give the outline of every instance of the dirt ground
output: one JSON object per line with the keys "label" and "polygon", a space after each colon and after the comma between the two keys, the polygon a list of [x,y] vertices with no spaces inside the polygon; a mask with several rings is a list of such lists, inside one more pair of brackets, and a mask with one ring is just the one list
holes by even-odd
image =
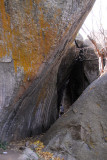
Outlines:
{"label": "dirt ground", "polygon": [[7,148],[5,150],[1,148],[0,149],[0,160],[18,160],[18,159],[22,153],[22,150],[20,150],[20,147],[25,146],[25,143],[23,142],[14,142],[12,143],[5,147]]}
{"label": "dirt ground", "polygon": [[[28,138],[25,139],[20,141],[14,142],[12,142],[6,146],[6,150],[2,150],[4,149],[0,148],[0,160],[18,160],[18,159],[22,153],[25,148],[26,147],[27,147],[31,148],[32,144],[36,141],[41,139],[40,138],[44,135],[39,135],[38,137],[37,135],[34,139],[34,137]],[[6,152],[8,153],[5,153]]]}
{"label": "dirt ground", "polygon": [[0,152],[0,160],[18,160],[19,156],[20,158],[21,152],[20,151],[8,150],[8,149],[4,152],[7,152],[7,154],[1,154]]}

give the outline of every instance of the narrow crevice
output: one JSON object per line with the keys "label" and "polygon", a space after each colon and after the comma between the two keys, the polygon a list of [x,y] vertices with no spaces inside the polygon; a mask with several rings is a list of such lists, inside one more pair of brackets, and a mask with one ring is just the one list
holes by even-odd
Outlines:
{"label": "narrow crevice", "polygon": [[[60,65],[57,78],[57,91],[58,97],[57,102],[58,112],[60,112],[60,107],[63,106],[64,108],[65,113],[69,108],[78,98],[89,84],[90,84],[86,76],[85,77],[84,68],[84,59],[83,52],[81,49],[80,52],[78,56],[72,61],[70,66],[69,67],[67,66],[65,64],[62,60],[62,63]],[[66,67],[68,67],[68,68],[65,73],[63,69],[63,68]]]}

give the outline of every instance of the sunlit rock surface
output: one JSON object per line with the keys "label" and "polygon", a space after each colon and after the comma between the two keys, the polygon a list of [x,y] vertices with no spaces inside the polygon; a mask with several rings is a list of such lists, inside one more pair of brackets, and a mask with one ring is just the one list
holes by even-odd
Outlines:
{"label": "sunlit rock surface", "polygon": [[56,87],[58,67],[60,63],[62,58],[67,52],[67,51],[74,39],[76,34],[81,26],[93,5],[95,0],[89,0],[75,1],[67,0],[62,1],[52,0],[53,1],[45,0],[27,0],[23,1],[19,0],[1,0],[0,3],[0,75],[1,73],[0,80],[0,139],[4,140],[17,139],[25,137],[34,135],[40,133],[50,127],[50,125],[56,120],[58,111],[57,110],[57,91]]}

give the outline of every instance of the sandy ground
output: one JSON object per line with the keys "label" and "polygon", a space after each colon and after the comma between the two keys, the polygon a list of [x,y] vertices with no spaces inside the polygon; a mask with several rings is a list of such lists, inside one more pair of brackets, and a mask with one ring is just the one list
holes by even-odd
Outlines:
{"label": "sandy ground", "polygon": [[[24,151],[19,148],[24,148],[26,144],[27,140],[26,138],[25,140],[16,142],[13,142],[8,145],[6,150],[0,149],[0,160],[18,160],[18,159],[22,153]],[[29,142],[29,146],[31,142],[31,141],[32,140],[27,141]],[[3,152],[7,152],[7,154],[3,154]]]}
{"label": "sandy ground", "polygon": [[20,158],[21,152],[19,151],[10,150],[6,149],[8,150],[4,151],[8,153],[5,155],[4,154],[0,154],[0,160],[18,160],[19,156]]}

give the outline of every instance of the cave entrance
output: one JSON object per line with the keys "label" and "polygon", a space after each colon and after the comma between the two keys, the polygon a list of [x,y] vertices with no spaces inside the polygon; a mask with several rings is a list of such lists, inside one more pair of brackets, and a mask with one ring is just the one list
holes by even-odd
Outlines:
{"label": "cave entrance", "polygon": [[[57,100],[58,110],[59,116],[62,109],[62,105],[65,113],[69,108],[78,98],[89,84],[90,84],[84,72],[84,58],[81,54],[73,60],[72,60],[72,56],[71,59],[69,55],[73,56],[72,55],[71,53],[68,53],[68,60],[67,57],[63,59],[61,63],[58,71],[57,80],[57,92],[58,96]],[[71,64],[68,62],[71,60]]]}

